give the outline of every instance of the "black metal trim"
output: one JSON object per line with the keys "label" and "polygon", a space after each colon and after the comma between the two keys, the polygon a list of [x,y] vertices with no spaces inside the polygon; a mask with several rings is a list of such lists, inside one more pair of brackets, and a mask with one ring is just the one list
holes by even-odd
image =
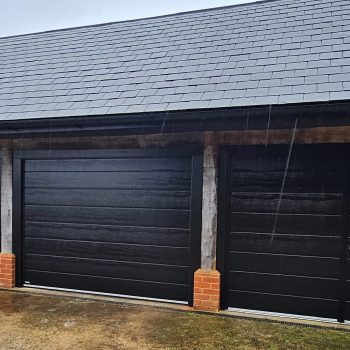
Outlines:
{"label": "black metal trim", "polygon": [[346,293],[346,284],[347,266],[348,244],[348,236],[350,224],[350,207],[350,168],[349,145],[347,145],[347,153],[345,157],[347,176],[347,180],[344,186],[343,214],[343,221],[342,244],[343,247],[339,261],[340,265],[339,286],[338,316],[338,322],[343,323],[345,322]]}
{"label": "black metal trim", "polygon": [[191,227],[190,232],[190,254],[191,268],[189,272],[189,294],[188,298],[189,302],[189,306],[193,306],[194,290],[194,274],[197,269],[200,268],[201,260],[201,240],[202,218],[202,202],[203,180],[203,155],[201,154],[199,155],[194,155],[192,158],[192,165],[191,204],[191,214],[190,223]]}
{"label": "black metal trim", "polygon": [[218,176],[218,221],[217,244],[217,268],[221,275],[221,282],[220,308],[225,310],[228,306],[226,300],[226,294],[225,292],[227,283],[226,279],[227,275],[225,271],[227,264],[226,262],[227,258],[226,250],[228,233],[228,224],[229,198],[228,194],[229,192],[229,179],[228,175],[230,166],[229,148],[226,146],[219,147]]}
{"label": "black metal trim", "polygon": [[0,121],[0,138],[17,138],[38,137],[122,135],[155,134],[209,131],[232,130],[245,130],[247,125],[252,130],[281,129],[289,129],[294,127],[296,118],[298,118],[298,128],[305,128],[325,126],[339,126],[350,125],[350,100],[317,103],[240,107],[177,111],[111,115],[103,115],[68,117],[61,117],[42,119],[12,120]]}
{"label": "black metal trim", "polygon": [[13,251],[15,255],[16,259],[16,280],[15,285],[18,287],[23,285],[23,234],[22,230],[23,224],[23,217],[22,213],[23,205],[23,159],[13,159]]}

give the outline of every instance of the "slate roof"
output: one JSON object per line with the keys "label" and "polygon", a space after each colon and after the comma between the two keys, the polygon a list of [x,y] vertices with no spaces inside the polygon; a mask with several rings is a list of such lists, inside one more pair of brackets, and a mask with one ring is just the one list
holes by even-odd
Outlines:
{"label": "slate roof", "polygon": [[0,120],[10,120],[144,112],[311,102],[350,99],[350,0],[276,0],[125,22],[121,22],[11,37],[0,38]]}

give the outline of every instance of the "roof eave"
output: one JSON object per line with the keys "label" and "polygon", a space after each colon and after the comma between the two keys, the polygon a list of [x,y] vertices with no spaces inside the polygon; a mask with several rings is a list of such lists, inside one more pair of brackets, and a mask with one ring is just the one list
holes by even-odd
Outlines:
{"label": "roof eave", "polygon": [[305,128],[350,125],[350,104],[350,100],[300,104],[273,105],[206,109],[126,114],[85,116],[74,117],[20,120],[6,120],[0,121],[0,138],[27,138],[51,136],[85,136],[159,134],[231,130],[246,130],[285,129],[294,128],[296,118],[298,121],[298,128]]}

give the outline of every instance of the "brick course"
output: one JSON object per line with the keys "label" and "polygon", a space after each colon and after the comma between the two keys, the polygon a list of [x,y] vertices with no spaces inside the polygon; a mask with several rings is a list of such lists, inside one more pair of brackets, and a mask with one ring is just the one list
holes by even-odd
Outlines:
{"label": "brick course", "polygon": [[198,310],[207,311],[218,312],[220,308],[220,273],[216,270],[210,270],[200,269],[195,272],[194,279],[194,309]]}
{"label": "brick course", "polygon": [[7,253],[0,253],[0,288],[11,288],[15,287],[15,255]]}

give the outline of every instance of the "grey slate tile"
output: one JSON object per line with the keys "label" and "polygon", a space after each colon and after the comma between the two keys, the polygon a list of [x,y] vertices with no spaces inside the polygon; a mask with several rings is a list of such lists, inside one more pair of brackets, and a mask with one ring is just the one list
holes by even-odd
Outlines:
{"label": "grey slate tile", "polygon": [[161,102],[163,98],[162,96],[146,96],[143,101],[143,104],[157,104],[161,103]]}
{"label": "grey slate tile", "polygon": [[320,93],[316,93],[308,94],[304,95],[304,102],[308,102],[325,101],[329,101],[330,97],[330,92],[318,92]]}
{"label": "grey slate tile", "polygon": [[[292,94],[293,86],[291,85],[287,86],[285,86],[271,87],[269,90],[269,94],[274,95],[288,95]],[[283,85],[283,80],[282,83]]]}
{"label": "grey slate tile", "polygon": [[269,92],[269,88],[256,88],[252,89],[247,89],[245,95],[245,97],[256,97],[267,96]]}
{"label": "grey slate tile", "polygon": [[219,108],[226,107],[231,104],[232,99],[220,99],[218,100],[214,100],[210,101],[208,107],[211,108]]}
{"label": "grey slate tile", "polygon": [[279,96],[267,95],[265,96],[255,97],[254,102],[257,105],[268,105],[277,104],[279,99]]}
{"label": "grey slate tile", "polygon": [[347,91],[343,91],[331,92],[330,95],[330,99],[333,100],[341,100],[346,99],[346,100],[350,99],[350,92],[349,90]]}
{"label": "grey slate tile", "polygon": [[150,112],[155,111],[153,112],[163,111],[167,109],[168,104],[167,103],[151,104],[153,103],[149,104],[148,104],[145,109],[146,112]]}
{"label": "grey slate tile", "polygon": [[299,85],[293,86],[292,92],[296,94],[302,94],[315,93],[317,90],[317,85],[315,84],[311,84],[307,85]]}
{"label": "grey slate tile", "polygon": [[182,98],[183,94],[171,94],[167,95],[164,95],[161,100],[160,102],[163,103],[171,103],[175,102],[182,101]]}
{"label": "grey slate tile", "polygon": [[115,114],[126,113],[129,107],[127,106],[122,106],[121,105],[112,107],[108,110],[108,114]]}
{"label": "grey slate tile", "polygon": [[302,94],[292,94],[288,95],[280,95],[278,99],[278,103],[280,104],[295,103],[302,103],[304,100],[304,95]]}
{"label": "grey slate tile", "polygon": [[224,95],[224,91],[220,91],[205,92],[202,97],[203,100],[217,100],[222,99],[223,95]]}
{"label": "grey slate tile", "polygon": [[[126,111],[124,108],[123,112],[115,112],[113,113],[124,113],[124,112],[131,113],[141,113],[146,111],[147,105],[132,105],[128,107],[127,107]],[[109,113],[111,110],[110,108]],[[116,108],[118,108],[117,106]]]}
{"label": "grey slate tile", "polygon": [[341,82],[330,82],[328,83],[321,83],[317,85],[317,92],[325,92],[342,91],[343,89],[343,83]]}
{"label": "grey slate tile", "polygon": [[90,100],[92,101],[88,104],[88,108],[91,108],[102,107],[106,104],[107,100],[95,99],[97,100]]}
{"label": "grey slate tile", "polygon": [[305,83],[308,84],[325,83],[327,83],[329,81],[330,77],[330,75],[324,74],[324,75],[306,76],[305,79]]}
{"label": "grey slate tile", "polygon": [[167,106],[166,110],[170,110],[187,109],[197,109],[208,108],[209,106],[210,101],[204,100],[200,100],[202,101],[195,101],[179,103],[171,103]]}

